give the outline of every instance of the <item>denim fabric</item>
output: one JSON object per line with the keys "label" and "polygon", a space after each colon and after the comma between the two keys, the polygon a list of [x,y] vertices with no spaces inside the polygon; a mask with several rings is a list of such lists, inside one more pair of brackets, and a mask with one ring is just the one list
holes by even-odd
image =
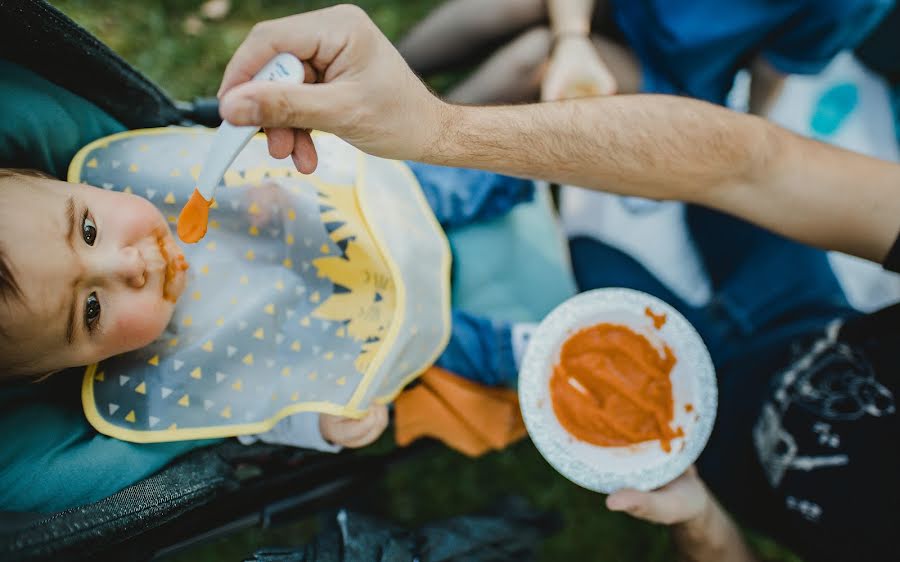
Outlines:
{"label": "denim fabric", "polygon": [[478,170],[445,167],[413,162],[407,162],[409,166],[418,180],[426,198],[440,224],[445,228],[452,228],[501,216],[518,204],[531,201],[534,196],[534,186],[532,181]]}
{"label": "denim fabric", "polygon": [[450,340],[445,350],[436,363],[438,366],[477,382],[491,386],[514,385],[517,377],[517,370],[512,348],[511,327],[509,323],[496,321],[471,315],[455,309],[452,320],[453,326]]}

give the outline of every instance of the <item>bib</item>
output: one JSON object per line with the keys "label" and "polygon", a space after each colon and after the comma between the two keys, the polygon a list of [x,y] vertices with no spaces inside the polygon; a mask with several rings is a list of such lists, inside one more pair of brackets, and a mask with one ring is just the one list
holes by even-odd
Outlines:
{"label": "bib", "polygon": [[[136,443],[234,436],[268,431],[280,418],[306,410],[360,418],[373,402],[386,403],[435,360],[449,339],[449,246],[412,173],[404,164],[368,156],[334,136],[314,134],[319,157],[318,171],[309,177],[296,172],[289,161],[270,158],[264,135],[253,138],[224,176],[211,209],[207,236],[196,245],[181,245],[189,265],[187,286],[165,333],[149,346],[87,367],[82,384],[82,402],[87,419],[99,432]],[[174,227],[179,211],[192,193],[213,134],[206,129],[173,127],[121,133],[92,142],[77,154],[69,169],[69,181],[133,193],[152,201]]]}

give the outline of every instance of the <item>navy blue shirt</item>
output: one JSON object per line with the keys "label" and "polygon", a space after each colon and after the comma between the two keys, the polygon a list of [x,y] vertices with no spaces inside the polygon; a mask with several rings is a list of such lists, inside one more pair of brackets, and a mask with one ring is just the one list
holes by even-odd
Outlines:
{"label": "navy blue shirt", "polygon": [[[900,418],[896,399],[900,391],[900,303],[874,313],[832,322],[805,336],[791,338],[777,345],[748,346],[744,354],[720,369],[720,403],[729,407],[720,408],[712,438],[699,463],[700,473],[724,505],[743,523],[771,535],[801,555],[806,562],[900,560],[900,543],[897,536],[900,507]],[[884,263],[892,269],[900,269],[899,250]]]}

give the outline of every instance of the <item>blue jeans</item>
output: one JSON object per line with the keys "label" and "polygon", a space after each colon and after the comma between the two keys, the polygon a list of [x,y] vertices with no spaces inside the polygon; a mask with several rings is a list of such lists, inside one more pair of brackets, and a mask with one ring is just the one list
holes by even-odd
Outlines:
{"label": "blue jeans", "polygon": [[[535,187],[531,181],[477,170],[450,168],[410,162],[409,165],[421,185],[423,192],[439,223],[446,229],[486,220],[505,214],[517,204],[532,201]],[[436,364],[441,367],[474,381],[493,386],[514,384],[517,374],[511,341],[511,326],[505,322],[500,322],[454,310],[452,314],[452,330],[449,342]]]}
{"label": "blue jeans", "polygon": [[531,201],[534,196],[534,186],[531,181],[478,170],[459,168],[452,168],[412,162],[407,162],[419,182],[423,192],[439,223],[446,229],[486,220],[505,214],[518,204]]}

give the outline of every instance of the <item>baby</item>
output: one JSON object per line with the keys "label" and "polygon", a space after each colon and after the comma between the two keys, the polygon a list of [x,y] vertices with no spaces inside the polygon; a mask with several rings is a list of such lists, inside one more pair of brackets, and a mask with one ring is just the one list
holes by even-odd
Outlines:
{"label": "baby", "polygon": [[[0,370],[6,378],[42,377],[72,367],[87,365],[149,345],[164,332],[173,315],[177,299],[185,289],[187,265],[163,215],[152,203],[136,195],[58,181],[35,171],[0,169]],[[358,420],[325,414],[298,414],[285,419],[270,434],[262,434],[262,439],[332,451],[342,446],[359,447],[372,443],[386,428],[388,415],[385,406],[374,406],[366,417]]]}
{"label": "baby", "polygon": [[[34,171],[0,169],[0,373],[9,378],[41,377],[69,368],[87,365],[148,346],[163,334],[173,317],[177,301],[187,285],[187,265],[166,219],[150,201],[129,193],[58,181]],[[452,226],[496,216],[530,196],[530,184],[522,180],[419,165],[413,167],[434,212],[444,225]],[[521,333],[514,338],[511,326],[454,312],[451,340],[437,364],[464,376],[475,376],[490,384],[510,382],[516,374],[516,358],[523,350]],[[245,444],[259,440],[327,451],[364,446],[378,438],[387,426],[388,414],[384,405],[374,405],[364,418],[354,419],[306,411],[283,418],[267,433],[238,437]]]}

